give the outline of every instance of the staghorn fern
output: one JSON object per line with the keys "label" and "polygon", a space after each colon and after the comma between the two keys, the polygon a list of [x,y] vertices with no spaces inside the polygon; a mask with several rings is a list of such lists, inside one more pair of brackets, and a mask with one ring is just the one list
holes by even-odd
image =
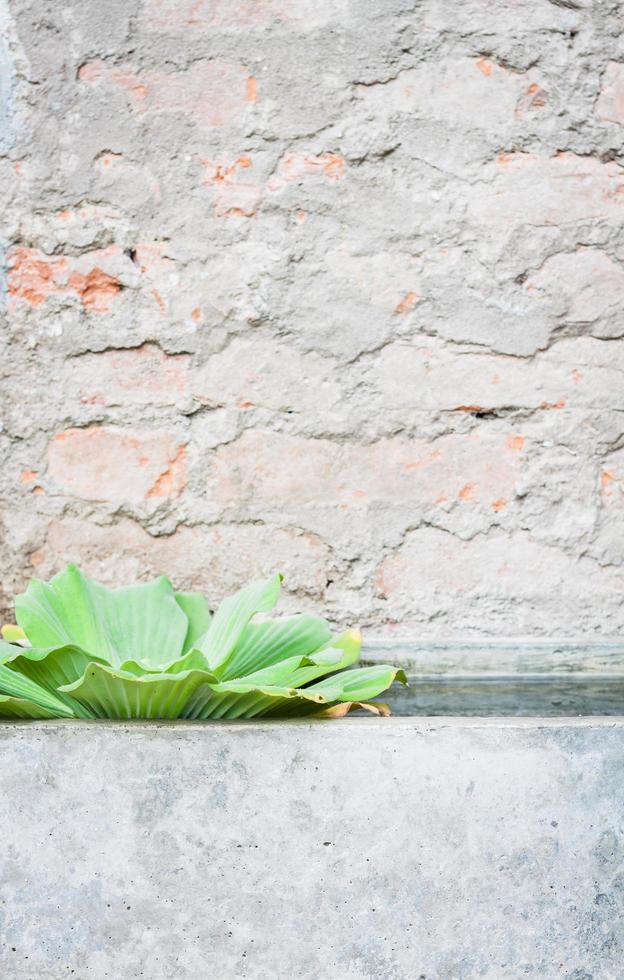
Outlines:
{"label": "staghorn fern", "polygon": [[73,564],[46,583],[35,579],[15,602],[17,625],[5,627],[0,645],[0,718],[227,719],[345,714],[353,707],[365,707],[379,714],[387,713],[386,706],[370,702],[397,679],[405,683],[403,671],[384,665],[348,670],[359,658],[361,638],[356,630],[333,637],[325,620],[309,614],[252,622],[254,615],[274,609],[280,593],[281,575],[255,582],[221,603],[213,617],[200,593],[176,592],[165,576],[147,584],[112,590],[86,578]]}

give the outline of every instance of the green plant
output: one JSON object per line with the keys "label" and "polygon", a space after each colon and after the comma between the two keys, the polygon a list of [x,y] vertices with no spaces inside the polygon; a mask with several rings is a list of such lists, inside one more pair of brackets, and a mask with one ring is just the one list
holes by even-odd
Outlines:
{"label": "green plant", "polygon": [[386,713],[385,706],[370,702],[396,679],[405,683],[404,672],[387,665],[345,670],[358,660],[361,640],[356,630],[333,637],[325,620],[309,614],[254,622],[254,615],[272,610],[279,598],[281,575],[255,582],[221,603],[213,617],[202,594],[176,591],[164,576],[147,584],[112,590],[88,579],[72,564],[47,583],[35,579],[15,602],[17,626],[5,627],[0,645],[0,716],[13,718],[222,719],[302,716],[316,714],[345,714],[352,706],[363,706],[377,713]]}

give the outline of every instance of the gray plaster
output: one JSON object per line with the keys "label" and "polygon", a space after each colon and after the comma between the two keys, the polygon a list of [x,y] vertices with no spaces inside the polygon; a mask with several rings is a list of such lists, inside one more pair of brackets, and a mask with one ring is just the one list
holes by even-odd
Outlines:
{"label": "gray plaster", "polygon": [[12,142],[11,121],[11,99],[14,80],[13,58],[10,49],[10,28],[11,24],[8,5],[8,0],[1,0],[0,5],[0,153],[4,153],[9,150]]}
{"label": "gray plaster", "polygon": [[622,412],[624,59],[620,3],[609,0],[12,0],[2,8],[1,91],[0,125],[10,111],[11,141],[0,143],[0,239],[6,246],[8,294],[0,335],[0,607],[4,614],[31,574],[49,576],[71,559],[111,585],[166,572],[182,587],[202,588],[215,602],[253,575],[284,571],[289,608],[316,608],[337,622],[389,632],[400,622],[418,636],[617,635],[623,629],[624,461]]}
{"label": "gray plaster", "polygon": [[620,980],[624,949],[624,796],[624,722],[617,720],[346,719],[338,722],[218,725],[34,723],[0,725],[0,817],[3,838],[0,886],[0,976],[17,980],[169,978],[179,980],[337,977],[352,980],[520,980]]}

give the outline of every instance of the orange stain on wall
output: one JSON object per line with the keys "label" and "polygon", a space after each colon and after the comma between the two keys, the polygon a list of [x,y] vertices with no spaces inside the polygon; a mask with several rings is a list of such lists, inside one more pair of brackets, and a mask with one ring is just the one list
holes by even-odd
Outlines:
{"label": "orange stain on wall", "polygon": [[513,450],[519,451],[523,449],[525,440],[522,435],[509,435],[507,438],[507,447]]}
{"label": "orange stain on wall", "polygon": [[463,501],[467,501],[473,499],[476,485],[474,482],[469,482],[464,485],[460,490],[458,494],[458,498]]}

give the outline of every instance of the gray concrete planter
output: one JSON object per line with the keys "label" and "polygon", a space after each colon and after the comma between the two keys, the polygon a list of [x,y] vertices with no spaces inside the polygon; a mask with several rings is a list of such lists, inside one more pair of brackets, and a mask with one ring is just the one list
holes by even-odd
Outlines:
{"label": "gray concrete planter", "polygon": [[[403,717],[241,724],[56,722],[1,724],[0,814],[2,837],[0,893],[0,976],[11,980],[77,978],[204,980],[208,978],[387,978],[439,980],[534,977],[543,980],[621,980],[624,953],[624,717]],[[584,654],[584,666],[594,678],[605,678],[604,665]],[[578,675],[579,661],[554,672]]]}

